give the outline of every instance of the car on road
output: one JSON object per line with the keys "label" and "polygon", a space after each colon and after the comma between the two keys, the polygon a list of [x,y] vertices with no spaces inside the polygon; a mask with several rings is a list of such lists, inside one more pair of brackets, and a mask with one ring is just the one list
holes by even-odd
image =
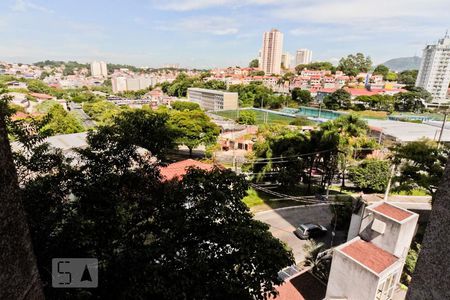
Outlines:
{"label": "car on road", "polygon": [[300,224],[296,229],[294,232],[295,235],[301,239],[307,239],[320,237],[326,235],[327,231],[327,228],[321,225],[312,223],[306,223],[304,224]]}

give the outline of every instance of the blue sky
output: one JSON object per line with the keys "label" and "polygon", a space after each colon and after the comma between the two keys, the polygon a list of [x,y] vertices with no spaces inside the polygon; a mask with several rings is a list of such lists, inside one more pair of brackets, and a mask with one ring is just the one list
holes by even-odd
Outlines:
{"label": "blue sky", "polygon": [[326,60],[334,62],[350,53],[362,52],[371,56],[376,64],[395,57],[420,55],[424,44],[433,42],[444,35],[445,31],[450,25],[448,0],[248,0],[27,0],[0,0],[0,59],[12,62],[32,62],[48,59],[88,62],[95,59],[110,62],[156,67],[169,63],[179,63],[183,66],[194,67],[210,67],[234,65],[245,65],[258,54],[262,41],[262,32],[276,28],[284,33],[284,50],[293,54],[297,48],[310,48],[313,52],[313,60]]}

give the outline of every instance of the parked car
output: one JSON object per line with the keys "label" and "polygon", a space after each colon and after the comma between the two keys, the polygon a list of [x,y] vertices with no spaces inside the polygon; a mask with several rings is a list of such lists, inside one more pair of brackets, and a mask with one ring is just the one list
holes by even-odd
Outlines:
{"label": "parked car", "polygon": [[307,224],[300,224],[296,229],[294,232],[295,235],[301,239],[307,239],[314,238],[326,235],[327,231],[327,228],[321,225],[317,224],[309,223],[305,223]]}

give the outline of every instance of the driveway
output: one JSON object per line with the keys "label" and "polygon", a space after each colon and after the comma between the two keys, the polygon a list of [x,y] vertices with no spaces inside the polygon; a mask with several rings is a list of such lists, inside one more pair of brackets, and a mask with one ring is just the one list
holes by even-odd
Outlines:
{"label": "driveway", "polygon": [[[300,263],[304,260],[305,254],[302,247],[308,242],[305,240],[300,240],[293,232],[298,224],[305,223],[318,223],[327,227],[328,228],[328,232],[326,236],[319,239],[316,241],[323,242],[329,249],[331,241],[331,229],[330,222],[332,218],[332,214],[328,205],[326,204],[318,204],[320,205],[315,205],[296,207],[290,207],[256,213],[254,218],[270,225],[270,230],[273,236],[284,242],[291,248],[295,258],[296,263]],[[342,232],[337,232],[333,244],[335,246],[346,241],[346,233]]]}

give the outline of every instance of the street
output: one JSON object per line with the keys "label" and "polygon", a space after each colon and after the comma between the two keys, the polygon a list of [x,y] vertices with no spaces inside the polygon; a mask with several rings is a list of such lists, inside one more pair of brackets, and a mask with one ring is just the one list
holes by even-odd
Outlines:
{"label": "street", "polygon": [[[255,219],[259,220],[270,225],[270,230],[274,237],[275,237],[286,243],[292,250],[297,264],[303,261],[305,256],[303,249],[303,247],[307,242],[307,240],[301,240],[293,233],[296,227],[297,226],[302,223],[318,223],[328,228],[328,234],[316,241],[323,242],[329,249],[331,241],[331,229],[330,222],[332,218],[332,214],[328,205],[326,204],[321,204],[319,205],[297,207],[292,207],[284,208],[262,212],[255,214]],[[346,232],[337,232],[334,241],[334,246],[335,246],[346,241]]]}

